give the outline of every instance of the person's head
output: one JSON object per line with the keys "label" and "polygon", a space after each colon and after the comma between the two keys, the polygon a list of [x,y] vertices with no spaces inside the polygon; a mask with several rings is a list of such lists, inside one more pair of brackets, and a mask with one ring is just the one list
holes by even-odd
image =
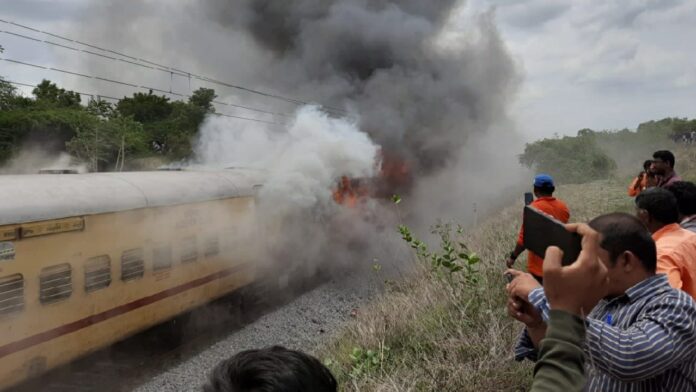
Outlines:
{"label": "person's head", "polygon": [[652,160],[646,160],[643,164],[643,168],[646,173],[650,172],[651,167],[653,162]]}
{"label": "person's head", "polygon": [[675,158],[672,152],[665,150],[659,150],[654,153],[651,168],[653,172],[659,175],[665,175],[670,173],[674,170],[675,164]]}
{"label": "person's head", "polygon": [[624,294],[626,290],[655,273],[656,267],[656,246],[649,232],[639,219],[629,214],[623,213],[612,213],[599,216],[589,222],[589,226],[600,234],[600,258],[607,268],[609,277],[609,297],[615,297]]}
{"label": "person's head", "polygon": [[677,203],[679,214],[679,218],[680,220],[693,215],[696,215],[696,186],[693,182],[679,181],[672,184],[666,188],[668,190],[675,196]]}
{"label": "person's head", "polygon": [[637,216],[649,230],[652,234],[666,225],[679,222],[679,214],[676,197],[668,190],[661,188],[650,188],[640,193],[635,200]]}
{"label": "person's head", "polygon": [[204,392],[301,392],[305,391],[328,392],[337,392],[337,382],[329,370],[315,358],[299,351],[291,350],[278,346],[240,352],[232,357],[219,363],[211,372],[208,383],[203,388]]}
{"label": "person's head", "polygon": [[533,185],[534,187],[534,195],[537,197],[547,197],[552,196],[555,189],[553,178],[547,174],[539,174],[535,176]]}

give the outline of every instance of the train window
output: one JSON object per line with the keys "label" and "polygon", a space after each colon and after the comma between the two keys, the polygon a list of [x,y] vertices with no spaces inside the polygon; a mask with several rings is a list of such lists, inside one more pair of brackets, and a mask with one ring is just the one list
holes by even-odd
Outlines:
{"label": "train window", "polygon": [[198,257],[197,245],[195,237],[189,237],[183,239],[181,243],[181,263],[195,262]]}
{"label": "train window", "polygon": [[102,255],[88,259],[84,266],[85,280],[85,292],[92,292],[109,286],[111,282],[111,258],[107,255]]}
{"label": "train window", "polygon": [[5,315],[20,311],[24,308],[24,280],[22,274],[14,274],[0,278],[0,315]]}
{"label": "train window", "polygon": [[144,263],[143,248],[137,248],[124,251],[121,257],[121,280],[125,281],[142,278],[144,274],[144,270],[145,268]]}
{"label": "train window", "polygon": [[69,298],[72,293],[72,267],[67,263],[47,267],[42,269],[39,276],[40,284],[40,302],[44,304],[48,304],[60,301]]}
{"label": "train window", "polygon": [[217,237],[213,236],[207,239],[205,243],[205,249],[204,253],[205,257],[209,257],[214,256],[219,254],[219,241]]}
{"label": "train window", "polygon": [[155,271],[164,269],[172,267],[172,251],[171,247],[167,246],[161,246],[153,249],[153,270]]}

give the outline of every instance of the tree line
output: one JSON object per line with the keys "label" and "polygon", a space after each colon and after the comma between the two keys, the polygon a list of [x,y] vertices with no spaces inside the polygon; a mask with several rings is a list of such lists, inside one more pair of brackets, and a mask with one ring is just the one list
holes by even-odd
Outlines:
{"label": "tree line", "polygon": [[596,131],[591,129],[582,129],[574,136],[547,138],[527,144],[524,151],[519,157],[520,163],[539,172],[545,172],[554,176],[562,183],[580,183],[600,179],[605,179],[615,174],[619,170],[620,174],[637,172],[645,159],[650,159],[654,151],[661,149],[669,149],[674,147],[674,140],[696,130],[696,119],[678,118],[669,118],[641,123],[635,131],[629,129]]}
{"label": "tree line", "polygon": [[39,145],[44,150],[52,152],[66,152],[86,164],[93,171],[124,170],[133,160],[157,156],[166,162],[187,159],[192,153],[192,143],[205,116],[215,112],[212,102],[216,97],[214,89],[198,88],[187,101],[173,101],[164,96],[149,93],[137,93],[113,103],[97,98],[91,99],[84,104],[80,94],[59,87],[49,80],[43,80],[32,92],[32,97],[23,97],[12,84],[0,78],[0,164],[10,159],[28,145]]}

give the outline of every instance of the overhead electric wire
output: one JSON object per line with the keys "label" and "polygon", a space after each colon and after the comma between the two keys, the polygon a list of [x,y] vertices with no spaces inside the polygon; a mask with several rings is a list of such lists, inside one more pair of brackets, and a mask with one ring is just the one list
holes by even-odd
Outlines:
{"label": "overhead electric wire", "polygon": [[[219,116],[238,119],[243,120],[275,125],[285,125],[282,123],[276,122],[234,115],[224,113],[212,112],[211,115]],[[120,98],[112,97],[99,94],[81,92],[72,90],[70,90],[80,95],[93,97],[97,97],[99,99],[105,99],[117,101],[121,100]],[[5,79],[2,79],[2,81],[15,85],[19,86],[36,88],[38,85],[29,84]]]}
{"label": "overhead electric wire", "polygon": [[[0,30],[0,32],[8,34],[22,38],[36,41],[58,46],[72,50],[86,53],[105,58],[116,61],[119,61],[144,67],[150,69],[155,69],[155,68],[145,65],[126,60],[104,55],[97,53],[81,49],[79,49],[42,40],[16,33]],[[243,105],[226,102],[214,101],[215,103],[261,113],[270,114],[285,117],[290,117],[290,115],[285,113],[279,113]],[[178,94],[170,91],[169,92],[153,88],[153,91],[157,91],[169,93],[175,95],[183,96],[182,94]],[[71,74],[78,74],[68,71],[61,71],[54,68],[54,70]],[[17,61],[7,60],[21,64],[32,66],[31,64],[27,64]],[[104,80],[103,78],[93,77],[96,79]],[[178,74],[184,76],[188,76],[185,74]],[[77,75],[87,77],[86,75]],[[159,70],[165,71],[163,68]]]}
{"label": "overhead electric wire", "polygon": [[[117,61],[120,61],[143,67],[160,71],[183,77],[192,78],[210,83],[224,86],[229,88],[288,102],[297,105],[306,105],[311,103],[303,100],[287,97],[254,89],[231,83],[225,82],[191,72],[181,70],[173,67],[160,64],[144,59],[110,49],[79,41],[56,34],[48,32],[14,22],[0,19],[0,23],[3,23],[19,27],[81,45],[130,59],[131,61],[104,55],[82,49],[73,48],[47,41],[2,30],[2,32],[22,38],[45,43]],[[318,104],[325,110],[343,114],[347,114],[346,110]]]}
{"label": "overhead electric wire", "polygon": [[[4,57],[0,57],[0,60],[9,62],[25,66],[31,67],[63,73],[85,78],[98,80],[130,87],[135,88],[148,90],[185,98],[191,98],[191,95],[183,94],[171,91],[164,90],[153,87],[143,85],[139,85],[112,79],[84,74],[72,71],[30,63]],[[284,113],[279,113],[232,103],[220,101],[212,101],[213,103],[257,112],[265,114],[283,117],[291,117],[291,115]]]}

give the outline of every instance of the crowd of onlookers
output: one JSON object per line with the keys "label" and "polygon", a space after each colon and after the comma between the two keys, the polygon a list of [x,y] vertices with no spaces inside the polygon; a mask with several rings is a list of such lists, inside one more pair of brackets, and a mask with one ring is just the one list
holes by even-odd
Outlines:
{"label": "crowd of onlookers", "polygon": [[[644,162],[643,169],[628,187],[628,195],[635,198],[635,214],[613,213],[600,216],[585,224],[565,226],[582,236],[582,249],[576,263],[561,267],[562,252],[557,248],[549,247],[543,260],[537,255],[528,256],[528,273],[508,270],[515,277],[508,285],[508,313],[525,325],[515,348],[516,360],[530,359],[536,361],[532,391],[696,391],[696,237],[696,185],[682,180],[675,170],[675,156],[669,151],[654,152],[652,159]],[[570,214],[567,205],[553,197],[553,181],[542,174],[535,179],[534,190],[537,197],[531,206],[566,223]],[[522,232],[514,251],[507,258],[509,268],[524,248]]]}
{"label": "crowd of onlookers", "polygon": [[[612,213],[599,216],[587,223],[569,224],[570,210],[566,204],[553,196],[555,189],[553,178],[544,174],[536,175],[533,185],[535,197],[530,206],[564,223],[567,230],[580,236],[582,249],[576,261],[568,265],[562,265],[563,251],[551,245],[543,256],[528,252],[526,273],[512,268],[525,247],[523,226],[515,247],[506,260],[508,278],[508,314],[525,325],[515,347],[515,359],[535,361],[532,391],[696,391],[696,235],[696,185],[681,180],[675,170],[675,157],[670,151],[656,151],[629,186],[628,194],[635,198],[635,214]],[[280,391],[337,391],[337,383],[329,370],[316,359],[303,353],[279,347],[245,351],[219,364],[211,374],[209,383],[204,387],[205,392]]]}

